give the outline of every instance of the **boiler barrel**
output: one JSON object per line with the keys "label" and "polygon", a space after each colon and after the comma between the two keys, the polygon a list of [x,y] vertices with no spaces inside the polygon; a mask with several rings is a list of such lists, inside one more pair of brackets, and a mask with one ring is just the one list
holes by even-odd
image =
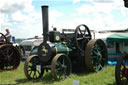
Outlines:
{"label": "boiler barrel", "polygon": [[56,44],[55,46],[56,54],[60,53],[64,53],[65,55],[69,55],[72,51],[72,49],[68,48],[66,44]]}

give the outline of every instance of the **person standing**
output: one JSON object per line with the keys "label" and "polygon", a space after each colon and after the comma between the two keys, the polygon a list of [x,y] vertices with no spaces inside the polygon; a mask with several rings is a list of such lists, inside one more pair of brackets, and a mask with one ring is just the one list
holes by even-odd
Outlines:
{"label": "person standing", "polygon": [[6,32],[5,37],[6,37],[8,42],[12,41],[11,40],[11,35],[9,29],[6,29]]}

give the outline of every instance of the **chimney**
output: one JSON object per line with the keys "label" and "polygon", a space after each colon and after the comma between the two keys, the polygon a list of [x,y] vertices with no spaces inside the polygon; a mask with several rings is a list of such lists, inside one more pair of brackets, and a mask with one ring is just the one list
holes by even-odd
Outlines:
{"label": "chimney", "polygon": [[42,17],[43,31],[43,41],[45,44],[48,40],[48,35],[49,29],[48,16],[48,6],[41,6],[42,10]]}

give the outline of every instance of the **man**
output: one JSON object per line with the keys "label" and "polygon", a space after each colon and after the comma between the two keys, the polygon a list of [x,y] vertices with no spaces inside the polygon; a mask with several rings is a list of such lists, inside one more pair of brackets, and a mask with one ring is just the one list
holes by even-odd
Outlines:
{"label": "man", "polygon": [[11,40],[11,35],[9,29],[6,29],[6,32],[5,37],[6,37],[8,42],[12,41]]}

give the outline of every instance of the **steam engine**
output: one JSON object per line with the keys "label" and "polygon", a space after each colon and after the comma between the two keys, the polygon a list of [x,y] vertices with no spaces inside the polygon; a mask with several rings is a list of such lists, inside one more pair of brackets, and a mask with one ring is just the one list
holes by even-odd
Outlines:
{"label": "steam engine", "polygon": [[26,61],[24,66],[24,70],[25,74],[28,79],[37,79],[43,76],[45,70],[46,71],[51,70],[52,76],[57,80],[63,80],[69,77],[69,76],[72,71],[76,71],[75,72],[88,70],[89,71],[99,71],[103,69],[107,64],[107,58],[108,58],[106,45],[105,44],[101,39],[91,39],[92,37],[89,29],[86,25],[82,24],[76,27],[76,29],[63,29],[61,33],[55,28],[54,27],[53,31],[49,31],[48,22],[48,6],[42,6],[42,10],[43,26],[43,42],[39,45],[37,54],[29,56]]}

